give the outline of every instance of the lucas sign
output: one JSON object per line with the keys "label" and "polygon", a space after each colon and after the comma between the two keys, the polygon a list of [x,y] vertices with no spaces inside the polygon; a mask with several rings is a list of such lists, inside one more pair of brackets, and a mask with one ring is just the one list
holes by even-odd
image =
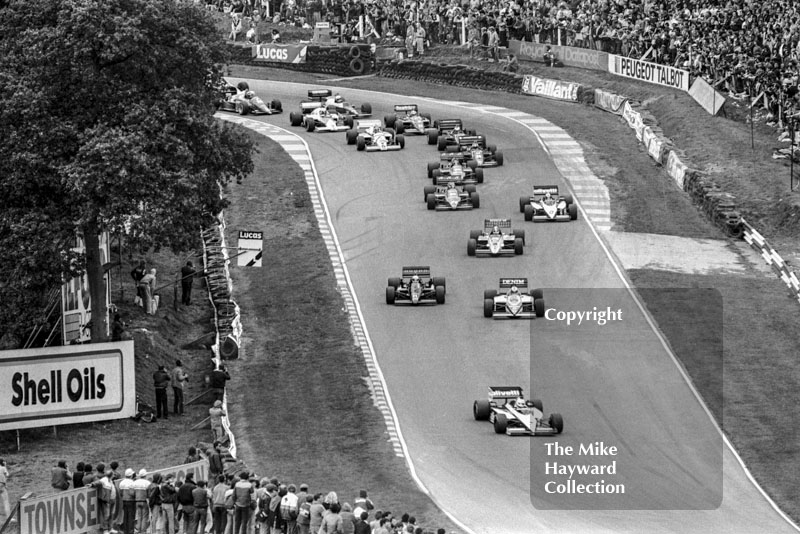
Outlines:
{"label": "lucas sign", "polygon": [[0,352],[0,431],[122,418],[135,415],[134,341],[7,351]]}

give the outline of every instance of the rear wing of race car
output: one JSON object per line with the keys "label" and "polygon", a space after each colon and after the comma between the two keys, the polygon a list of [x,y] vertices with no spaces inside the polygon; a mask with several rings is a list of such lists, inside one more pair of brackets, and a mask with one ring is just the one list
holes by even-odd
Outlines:
{"label": "rear wing of race car", "polygon": [[403,104],[401,105],[395,105],[394,107],[394,111],[397,112],[402,112],[407,113],[411,111],[418,111],[418,106],[415,104]]}
{"label": "rear wing of race car", "polygon": [[527,289],[528,285],[528,278],[501,278],[499,282],[499,289],[508,289],[514,286],[520,289]]}
{"label": "rear wing of race car", "polygon": [[485,142],[485,138],[481,136],[461,136],[458,141],[459,147],[467,147],[471,146],[474,142],[478,142],[479,146],[483,148],[486,146]]}
{"label": "rear wing of race car", "polygon": [[402,276],[407,277],[415,275],[420,276],[430,277],[430,266],[404,266],[402,269]]}
{"label": "rear wing of race car", "polygon": [[444,152],[440,154],[440,160],[445,161],[449,161],[455,159],[463,160],[466,156],[460,152]]}
{"label": "rear wing of race car", "polygon": [[463,124],[461,119],[440,119],[438,122],[438,127],[440,132],[448,131],[452,130],[456,127],[459,127],[463,129]]}
{"label": "rear wing of race car", "polygon": [[360,120],[356,121],[356,128],[360,130],[366,129],[370,127],[382,127],[382,121],[375,119],[369,119],[365,120]]}
{"label": "rear wing of race car", "polygon": [[488,401],[515,399],[523,395],[523,389],[519,386],[488,386]]}
{"label": "rear wing of race car", "polygon": [[533,189],[533,196],[543,196],[547,193],[550,193],[552,195],[558,195],[558,186],[552,185],[535,185]]}
{"label": "rear wing of race car", "polygon": [[330,89],[323,89],[319,90],[308,90],[308,98],[312,100],[324,101],[324,100],[329,97],[333,95]]}
{"label": "rear wing of race car", "polygon": [[323,101],[305,101],[301,103],[301,110],[304,112],[309,112],[317,108],[324,107],[326,103]]}
{"label": "rear wing of race car", "polygon": [[512,224],[510,219],[485,219],[484,224],[484,228],[493,228],[495,225],[499,228],[511,228],[511,224]]}

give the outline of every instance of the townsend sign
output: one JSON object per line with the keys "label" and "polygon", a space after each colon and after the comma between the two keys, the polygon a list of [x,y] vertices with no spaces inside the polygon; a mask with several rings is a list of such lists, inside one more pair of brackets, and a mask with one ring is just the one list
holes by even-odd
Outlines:
{"label": "townsend sign", "polygon": [[559,100],[573,102],[578,102],[578,89],[580,85],[576,83],[541,78],[531,75],[524,75],[522,85],[522,92],[526,94]]}
{"label": "townsend sign", "polygon": [[625,57],[613,55],[609,55],[608,60],[608,69],[610,73],[621,76],[648,82],[668,87],[673,87],[688,92],[689,88],[689,72],[666,65],[662,65]]}

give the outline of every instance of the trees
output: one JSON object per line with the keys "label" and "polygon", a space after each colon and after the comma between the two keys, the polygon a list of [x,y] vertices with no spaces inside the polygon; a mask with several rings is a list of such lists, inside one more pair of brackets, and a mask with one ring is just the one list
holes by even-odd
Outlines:
{"label": "trees", "polygon": [[[210,223],[225,203],[218,188],[233,179],[241,179],[252,170],[252,144],[242,132],[212,117],[227,53],[209,14],[189,0],[9,0],[0,4],[0,165],[0,285],[0,319],[18,329],[31,322],[30,311],[18,307],[30,298],[30,290],[51,289],[62,275],[87,270],[95,317],[105,317],[102,272],[97,236],[100,231],[125,231],[126,239],[147,246],[168,246],[180,252],[197,240],[199,227]],[[69,252],[78,231],[86,237],[85,263]],[[104,339],[105,328],[101,321],[93,320],[92,339]]]}

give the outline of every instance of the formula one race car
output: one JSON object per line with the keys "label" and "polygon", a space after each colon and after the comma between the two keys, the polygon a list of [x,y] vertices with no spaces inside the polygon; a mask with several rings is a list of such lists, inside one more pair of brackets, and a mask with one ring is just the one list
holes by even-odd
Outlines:
{"label": "formula one race car", "polygon": [[408,304],[412,305],[429,304],[445,304],[446,284],[444,277],[430,277],[430,266],[403,266],[402,271],[402,278],[389,278],[386,290],[386,304]]}
{"label": "formula one race car", "polygon": [[324,107],[318,107],[305,115],[299,116],[292,112],[290,119],[293,126],[298,126],[302,125],[308,132],[318,131],[319,132],[337,132],[351,129],[353,125],[353,120],[352,116],[344,115],[329,111]]}
{"label": "formula one race car", "polygon": [[528,400],[524,398],[522,388],[518,386],[489,386],[488,400],[476,400],[473,404],[473,413],[474,419],[479,421],[486,420],[493,424],[496,433],[512,436],[530,435],[535,436],[549,436],[561,434],[563,430],[563,417],[557,413],[553,413],[547,417],[544,416],[542,402],[538,399]]}
{"label": "formula one race car", "polygon": [[511,229],[511,219],[484,219],[484,230],[474,230],[470,232],[470,236],[468,241],[467,252],[469,256],[485,256],[518,255],[523,254],[523,247],[525,243],[525,235],[524,230]]}
{"label": "formula one race car", "polygon": [[561,196],[559,195],[557,186],[539,186],[535,185],[532,196],[528,197],[526,196],[520,197],[520,212],[524,213],[524,217],[526,221],[542,222],[549,221],[565,221],[576,220],[578,216],[577,205],[573,204],[573,199],[571,195]]}
{"label": "formula one race car", "polygon": [[353,105],[348,103],[338,93],[334,95],[329,88],[320,90],[308,90],[308,99],[300,102],[300,114],[307,114],[320,107],[325,107],[330,111],[342,115],[346,115],[355,118],[363,118],[371,116],[372,110],[370,103],[362,103],[359,109]]}
{"label": "formula one race car", "polygon": [[532,289],[528,294],[528,278],[501,278],[499,282],[499,291],[493,289],[484,291],[484,316],[488,318],[525,318],[544,317],[545,309],[542,289]]}
{"label": "formula one race car", "polygon": [[428,144],[437,145],[437,149],[441,152],[445,150],[447,146],[458,144],[458,140],[463,136],[476,136],[475,130],[464,130],[461,119],[442,119],[434,122],[434,127],[426,130],[428,137]]}
{"label": "formula one race car", "polygon": [[426,130],[432,125],[432,120],[430,114],[423,114],[419,113],[417,104],[406,104],[402,105],[395,105],[394,108],[395,115],[385,115],[384,122],[387,128],[394,128],[399,133],[412,133],[426,135]]}
{"label": "formula one race car", "polygon": [[356,143],[358,151],[389,151],[402,149],[405,145],[405,140],[403,134],[397,134],[394,129],[388,128],[383,128],[379,120],[359,120],[353,129],[348,130],[346,133],[347,144],[351,145]]}
{"label": "formula one race car", "polygon": [[485,137],[482,134],[477,136],[461,136],[458,141],[458,144],[446,146],[446,151],[452,153],[458,153],[462,155],[466,161],[474,161],[477,167],[487,167],[502,166],[504,161],[503,153],[494,145],[487,145]]}
{"label": "formula one race car", "polygon": [[230,86],[226,86],[224,90],[225,97],[216,103],[216,106],[219,111],[226,111],[235,112],[241,115],[254,114],[267,114],[269,115],[282,112],[282,105],[280,101],[276,100],[266,103],[251,90],[246,82],[239,82],[238,87]]}
{"label": "formula one race car", "polygon": [[484,179],[483,169],[477,168],[476,163],[465,161],[461,154],[453,153],[441,153],[439,162],[429,162],[427,167],[428,171],[428,175],[436,185],[449,181],[453,181],[460,184],[474,184],[483,183]]}
{"label": "formula one race car", "polygon": [[445,185],[427,186],[424,189],[424,195],[428,210],[463,210],[476,209],[480,207],[480,200],[479,195],[475,189],[474,185],[458,185],[453,182],[450,182]]}

